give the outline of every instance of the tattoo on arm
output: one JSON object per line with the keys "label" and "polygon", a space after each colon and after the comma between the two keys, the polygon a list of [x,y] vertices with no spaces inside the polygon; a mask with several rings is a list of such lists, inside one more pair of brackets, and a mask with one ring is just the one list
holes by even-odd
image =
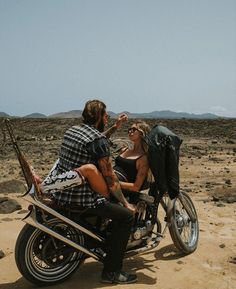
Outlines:
{"label": "tattoo on arm", "polygon": [[113,186],[114,184],[114,175],[110,158],[109,157],[105,157],[101,159],[100,159],[98,163],[99,163],[99,168],[103,176],[104,177],[109,188]]}
{"label": "tattoo on arm", "polygon": [[123,194],[120,186],[119,181],[117,177],[112,168],[112,166],[111,161],[109,157],[106,157],[99,160],[99,167],[101,172],[110,191],[117,199],[119,201],[123,204],[127,204],[127,202]]}
{"label": "tattoo on arm", "polygon": [[104,177],[107,184],[109,188],[112,187],[113,182],[112,177],[108,176],[106,177]]}

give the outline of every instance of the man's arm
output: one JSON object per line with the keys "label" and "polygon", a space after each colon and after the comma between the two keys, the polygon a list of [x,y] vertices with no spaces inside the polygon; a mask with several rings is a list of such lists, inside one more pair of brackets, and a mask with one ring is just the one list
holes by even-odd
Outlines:
{"label": "man's arm", "polygon": [[112,164],[110,158],[111,157],[103,157],[105,158],[101,158],[98,162],[99,166],[99,168],[107,184],[108,188],[113,195],[115,196],[118,201],[124,205],[124,206],[132,211],[135,211],[134,207],[130,204],[128,203],[123,194],[121,189],[119,181],[117,177],[112,168]]}
{"label": "man's arm", "polygon": [[109,139],[111,135],[117,131],[117,129],[119,129],[122,125],[122,124],[128,120],[128,118],[126,114],[120,114],[118,118],[113,126],[109,128],[104,132],[103,131],[103,135],[107,137]]}
{"label": "man's arm", "polygon": [[114,134],[117,130],[117,127],[115,123],[114,125],[109,128],[105,131],[103,133],[104,136],[109,139],[113,133]]}

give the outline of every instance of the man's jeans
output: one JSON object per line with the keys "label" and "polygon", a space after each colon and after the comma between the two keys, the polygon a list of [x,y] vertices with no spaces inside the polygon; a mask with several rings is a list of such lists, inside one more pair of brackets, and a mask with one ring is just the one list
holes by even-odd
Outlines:
{"label": "man's jeans", "polygon": [[107,255],[105,259],[104,266],[104,270],[109,272],[121,270],[122,268],[123,259],[126,248],[130,234],[132,223],[133,225],[134,216],[132,212],[126,208],[121,206],[121,205],[109,202],[107,202],[97,206],[96,208],[90,208],[85,212],[88,213],[99,216],[108,218],[112,220],[111,230],[111,234],[107,242]]}

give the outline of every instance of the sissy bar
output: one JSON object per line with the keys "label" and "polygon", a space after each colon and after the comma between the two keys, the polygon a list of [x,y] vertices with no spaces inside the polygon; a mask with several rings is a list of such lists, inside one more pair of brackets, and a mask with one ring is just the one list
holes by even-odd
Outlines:
{"label": "sissy bar", "polygon": [[37,197],[40,197],[42,193],[35,178],[35,174],[33,169],[29,162],[27,160],[24,155],[20,149],[13,131],[12,126],[10,119],[4,119],[3,122],[10,137],[11,143],[16,154],[18,160],[25,179],[27,184],[28,190],[34,185],[35,189],[35,193]]}

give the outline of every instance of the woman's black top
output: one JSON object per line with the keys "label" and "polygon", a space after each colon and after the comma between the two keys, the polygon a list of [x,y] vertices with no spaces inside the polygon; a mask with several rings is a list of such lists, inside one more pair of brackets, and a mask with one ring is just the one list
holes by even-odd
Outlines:
{"label": "woman's black top", "polygon": [[120,181],[122,181],[134,183],[136,179],[137,173],[136,163],[138,159],[139,159],[144,155],[141,155],[141,156],[135,159],[129,159],[118,156],[115,160],[115,164],[114,169],[117,174]]}

